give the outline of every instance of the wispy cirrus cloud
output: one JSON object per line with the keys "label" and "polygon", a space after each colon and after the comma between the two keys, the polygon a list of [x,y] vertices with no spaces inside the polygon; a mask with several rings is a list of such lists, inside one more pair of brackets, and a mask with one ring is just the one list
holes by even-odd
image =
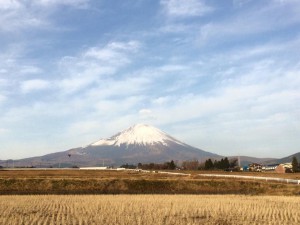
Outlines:
{"label": "wispy cirrus cloud", "polygon": [[15,1],[3,0],[5,1],[1,1],[0,6],[0,32],[17,32],[23,29],[30,27],[39,27],[41,26],[46,27],[48,23],[48,22],[41,17],[36,11],[31,9],[33,8],[27,6],[24,2],[13,0]]}
{"label": "wispy cirrus cloud", "polygon": [[27,51],[25,46],[22,44],[15,44],[17,45],[3,46],[2,52],[0,54],[0,79],[3,78],[7,80],[7,82],[11,81],[17,78],[22,79],[27,76],[38,75],[43,73],[44,72],[37,62],[26,58]]}
{"label": "wispy cirrus cloud", "polygon": [[[6,112],[4,117],[6,121],[16,122],[26,118],[38,117],[43,116],[63,118],[68,115],[72,115],[74,108],[80,114],[85,115],[88,111],[93,113],[96,117],[102,117],[109,112],[116,111],[123,113],[133,105],[141,101],[141,97],[134,98],[130,96],[143,90],[143,84],[148,83],[147,79],[135,77],[131,78],[122,78],[114,79],[114,75],[122,68],[131,63],[131,60],[138,51],[141,45],[136,41],[123,42],[109,42],[107,45],[90,47],[86,49],[74,56],[65,56],[57,63],[57,68],[52,68],[55,72],[56,76],[51,79],[41,78],[39,73],[35,73],[41,71],[29,66],[21,66],[22,73],[16,73],[17,77],[22,79],[19,81],[2,79],[6,89],[10,86],[20,86],[11,89],[19,91],[23,95],[29,94],[41,96],[40,92],[47,90],[51,91],[47,103],[38,99],[30,101],[23,107],[12,108]],[[18,68],[18,60],[10,60],[11,62],[3,72],[6,75],[10,73],[10,68],[14,67]],[[121,97],[120,101],[111,101],[106,99],[113,96],[117,96]],[[29,75],[36,78],[32,79],[26,78]],[[75,93],[80,91],[80,95],[85,97],[80,97]],[[52,106],[50,111],[49,105]]]}
{"label": "wispy cirrus cloud", "polygon": [[114,74],[121,68],[131,63],[132,54],[137,52],[140,47],[140,43],[136,41],[129,41],[127,42],[111,42],[104,46],[100,47],[91,47],[85,50],[77,56],[73,57],[67,56],[63,57],[59,64],[60,66],[60,73],[62,73],[64,77],[58,84],[63,91],[67,93],[71,93],[77,91],[90,85],[99,85],[98,83],[100,82],[102,77],[109,76]]}
{"label": "wispy cirrus cloud", "polygon": [[[281,29],[285,29],[286,26],[290,26],[300,24],[300,17],[297,12],[300,8],[300,4],[295,5],[291,7],[292,4],[283,5],[281,4],[267,3],[262,6],[256,6],[255,11],[253,8],[247,9],[240,13],[235,13],[229,16],[224,20],[209,22],[205,24],[201,25],[199,35],[199,43],[202,43],[202,45],[212,45],[216,43],[223,43],[223,41],[236,41],[242,39],[247,39],[247,37],[253,38],[255,36],[265,33],[277,31],[278,33]],[[283,14],[282,7],[288,8],[286,10],[290,11],[290,15],[287,17]],[[274,19],[268,19],[270,15],[273,15]]]}
{"label": "wispy cirrus cloud", "polygon": [[239,7],[241,7],[245,5],[251,1],[252,0],[233,0],[232,2],[234,6]]}
{"label": "wispy cirrus cloud", "polygon": [[0,126],[0,135],[2,135],[6,134],[9,130],[4,128],[1,128]]}
{"label": "wispy cirrus cloud", "polygon": [[97,47],[93,47],[87,50],[83,55],[84,58],[95,60],[95,59],[100,61],[103,62],[116,65],[126,64],[130,62],[128,59],[128,57],[124,57],[124,54],[126,54],[126,52],[136,52],[140,47],[140,43],[136,41],[130,41],[128,42],[113,42],[106,45],[105,47],[101,48]]}
{"label": "wispy cirrus cloud", "polygon": [[296,4],[294,3],[299,4],[299,1],[297,0],[273,0],[273,2],[283,4]]}
{"label": "wispy cirrus cloud", "polygon": [[22,82],[21,85],[21,91],[26,94],[34,91],[39,91],[49,89],[51,86],[50,82],[46,80],[38,79],[34,79],[32,80],[27,80]]}
{"label": "wispy cirrus cloud", "polygon": [[0,1],[0,10],[7,10],[16,9],[21,7],[21,3],[17,0],[4,0]]}
{"label": "wispy cirrus cloud", "polygon": [[142,122],[155,125],[188,143],[221,154],[228,155],[239,150],[245,154],[261,156],[280,155],[279,148],[288,149],[291,154],[297,151],[299,128],[299,91],[300,85],[299,42],[299,1],[287,0],[258,1],[246,0],[218,1],[196,0],[173,0],[139,1],[133,5],[112,3],[108,1],[86,0],[33,0],[29,1],[13,0],[2,0],[0,6],[0,66],[0,127],[10,131],[0,134],[0,140],[5,146],[26,157],[80,146],[110,135],[135,123]]}
{"label": "wispy cirrus cloud", "polygon": [[[253,142],[257,141],[256,152],[257,155],[263,149],[266,154],[271,154],[271,149],[280,151],[283,145],[279,143],[271,148],[268,146],[262,147],[265,140],[280,139],[282,134],[281,132],[274,132],[277,126],[294,136],[289,147],[297,151],[294,147],[295,141],[295,134],[300,130],[295,126],[290,125],[294,123],[299,123],[298,115],[300,108],[295,102],[300,101],[300,95],[297,90],[300,84],[299,68],[300,64],[292,66],[283,62],[270,62],[263,59],[260,61],[238,63],[237,68],[227,77],[223,75],[217,79],[221,82],[215,83],[211,91],[207,92],[199,92],[191,87],[190,92],[184,95],[160,97],[153,99],[151,106],[147,108],[151,113],[148,117],[148,121],[153,123],[150,117],[156,118],[158,123],[162,124],[174,124],[178,123],[178,131],[174,130],[175,135],[191,143],[197,140],[201,139],[201,147],[205,149],[209,149],[220,152],[223,151],[215,145],[213,140],[217,140],[223,142],[224,148],[224,155],[232,143],[232,148],[241,149],[249,155],[254,154],[253,146]],[[193,126],[193,132],[186,131],[182,133],[182,130],[187,123],[188,127]],[[243,143],[232,139],[234,133]],[[219,61],[213,61],[217,65],[224,60],[220,57]],[[197,137],[193,137],[193,133],[197,130],[199,130]],[[172,117],[168,116],[172,113]],[[201,132],[204,130],[208,132]]]}
{"label": "wispy cirrus cloud", "polygon": [[0,93],[0,105],[2,103],[7,99],[6,96]]}
{"label": "wispy cirrus cloud", "polygon": [[187,17],[202,16],[213,11],[213,8],[209,6],[202,0],[187,0],[183,1],[179,0],[161,0],[161,4],[164,8],[165,13],[166,11],[167,16],[174,17],[183,17],[181,18]]}
{"label": "wispy cirrus cloud", "polygon": [[35,4],[43,6],[57,6],[62,5],[76,7],[80,8],[85,7],[87,7],[90,1],[91,0],[34,0]]}
{"label": "wispy cirrus cloud", "polygon": [[39,77],[43,73],[43,69],[33,63],[24,60],[25,53],[22,45],[18,45],[16,46],[9,46],[0,53],[0,83],[1,91],[5,92],[8,100],[12,101],[12,97],[21,93],[28,93],[32,89],[38,90],[35,83],[39,78],[36,80],[31,77]]}
{"label": "wispy cirrus cloud", "polygon": [[61,1],[53,0],[36,0],[30,1],[8,0],[2,0],[0,3],[0,32],[19,32],[31,28],[41,29],[45,29],[49,28],[53,26],[51,16],[51,12],[56,8],[60,6],[65,6],[77,8],[88,8],[89,0],[65,0]]}

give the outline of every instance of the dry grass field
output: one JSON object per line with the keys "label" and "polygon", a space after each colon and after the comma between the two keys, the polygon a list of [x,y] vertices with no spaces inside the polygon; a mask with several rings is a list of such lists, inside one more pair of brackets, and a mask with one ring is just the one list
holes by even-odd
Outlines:
{"label": "dry grass field", "polygon": [[133,225],[138,224],[142,225],[153,224],[159,225],[176,224],[252,224],[300,224],[300,197],[276,196],[261,196],[219,195],[78,195],[30,195],[28,196],[0,196],[0,205],[1,211],[0,224],[29,224],[102,224],[111,225],[119,224]]}
{"label": "dry grass field", "polygon": [[[0,178],[17,178],[21,177],[26,178],[83,178],[112,178],[110,177],[119,178],[155,178],[153,179],[171,177],[165,174],[149,173],[144,173],[124,171],[108,170],[80,170],[76,169],[72,170],[54,170],[56,169],[48,170],[43,169],[29,170],[20,170],[0,170]],[[255,176],[259,176],[283,178],[292,179],[300,179],[300,173],[293,173],[279,174],[275,172],[235,172],[213,171],[169,171],[172,172],[179,172],[189,174],[193,177],[197,177],[198,174],[217,174],[232,175]]]}
{"label": "dry grass field", "polygon": [[195,175],[200,173],[203,174],[217,174],[232,175],[236,175],[251,176],[270,177],[280,178],[291,179],[299,179],[300,181],[300,173],[284,173],[282,174],[274,172],[276,171],[260,172],[234,172],[216,171],[190,171],[192,175]]}
{"label": "dry grass field", "polygon": [[[145,173],[133,171],[96,171],[64,170],[1,170],[0,175],[0,224],[95,224],[126,224],[131,225],[138,224],[142,225],[153,224],[222,224],[300,224],[300,185],[271,182],[236,179],[202,177],[195,173],[190,176],[183,176],[153,173]],[[263,173],[242,173],[242,175],[254,175],[263,176]],[[268,174],[264,176],[282,177],[287,175]],[[298,175],[289,175],[289,178],[298,179]]]}
{"label": "dry grass field", "polygon": [[[27,194],[235,194],[258,195],[300,195],[300,185],[280,183],[273,181],[268,182],[264,181],[229,178],[201,177],[196,173],[189,176],[183,176],[154,173],[147,173],[132,171],[113,171],[71,170],[0,170],[0,195]],[[263,173],[249,173],[251,175],[260,175]],[[248,173],[238,173],[244,175]],[[297,178],[297,174],[292,178]],[[232,173],[223,173],[226,174],[234,174]],[[270,176],[269,172],[266,176]]]}

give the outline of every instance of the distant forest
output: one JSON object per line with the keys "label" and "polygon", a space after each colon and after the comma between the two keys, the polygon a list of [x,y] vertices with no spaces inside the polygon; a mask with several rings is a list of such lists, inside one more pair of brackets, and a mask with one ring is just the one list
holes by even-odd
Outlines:
{"label": "distant forest", "polygon": [[122,168],[133,169],[154,170],[207,170],[237,170],[238,165],[237,164],[238,160],[236,159],[232,159],[230,160],[226,157],[220,160],[216,160],[208,159],[204,162],[202,162],[202,163],[197,160],[191,160],[183,161],[179,166],[179,163],[176,163],[172,160],[168,162],[160,163],[138,163],[138,165],[126,164],[125,164],[121,166]]}

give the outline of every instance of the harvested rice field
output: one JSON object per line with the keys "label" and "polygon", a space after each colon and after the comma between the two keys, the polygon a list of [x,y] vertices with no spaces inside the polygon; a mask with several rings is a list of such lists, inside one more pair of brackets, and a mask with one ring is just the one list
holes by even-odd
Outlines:
{"label": "harvested rice field", "polygon": [[0,224],[76,224],[108,224],[133,225],[137,224],[144,225],[152,224],[161,225],[172,224],[176,225],[191,224],[278,224],[300,224],[300,197],[290,196],[256,196],[234,195],[22,195],[4,195],[0,197],[0,205],[1,211],[0,220]]}

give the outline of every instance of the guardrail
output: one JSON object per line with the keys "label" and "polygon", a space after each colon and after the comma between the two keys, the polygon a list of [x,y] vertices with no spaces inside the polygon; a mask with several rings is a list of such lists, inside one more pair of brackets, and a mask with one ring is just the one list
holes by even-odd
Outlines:
{"label": "guardrail", "polygon": [[300,180],[290,179],[281,178],[267,177],[248,176],[236,175],[230,175],[212,174],[198,174],[199,176],[212,177],[217,177],[234,178],[248,179],[259,180],[272,181],[276,181],[285,183],[298,184],[298,185],[300,184]]}

